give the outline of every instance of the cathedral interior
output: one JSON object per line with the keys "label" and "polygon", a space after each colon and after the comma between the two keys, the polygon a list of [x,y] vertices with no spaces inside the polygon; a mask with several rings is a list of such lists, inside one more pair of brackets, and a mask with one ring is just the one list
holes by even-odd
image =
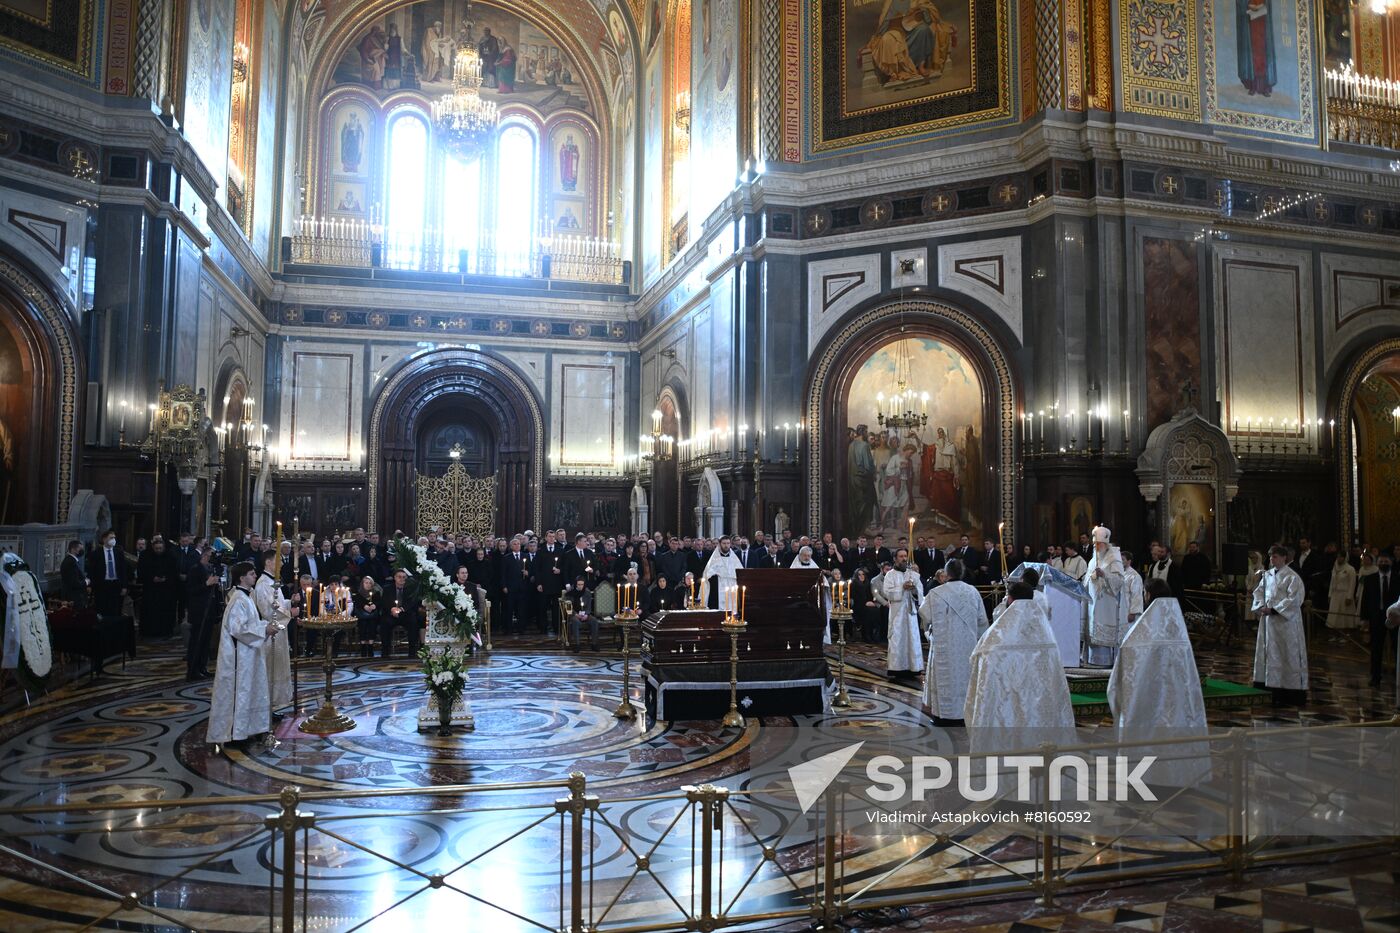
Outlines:
{"label": "cathedral interior", "polygon": [[[503,931],[866,930],[1400,930],[1397,657],[1400,549],[1400,2],[1369,0],[0,0],[0,524],[6,628],[0,683],[0,930],[400,930],[437,921]],[[919,748],[961,748],[918,731],[976,719],[973,693],[1039,729],[1062,704],[1083,747],[1122,741],[1133,670],[1190,694],[1195,726],[1211,732],[1213,776],[1135,829],[999,822],[871,827],[841,780],[804,804],[799,774],[765,785],[768,766],[914,730]],[[1061,611],[1083,650],[1025,711],[987,684],[995,643],[1021,604],[1064,646]],[[1175,604],[1189,669],[1129,665],[1131,636],[1160,600]],[[980,638],[951,653],[939,622],[946,578],[983,598]],[[1304,794],[1315,778],[1326,817],[1283,827],[1265,770]],[[1249,743],[1289,735],[1349,774],[1291,771]],[[917,577],[906,619],[892,573]],[[252,639],[260,689],[237,679]],[[271,580],[269,603],[242,568]]]}

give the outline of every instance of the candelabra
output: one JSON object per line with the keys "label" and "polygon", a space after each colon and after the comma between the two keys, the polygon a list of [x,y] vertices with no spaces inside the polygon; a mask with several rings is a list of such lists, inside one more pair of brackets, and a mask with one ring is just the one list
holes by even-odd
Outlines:
{"label": "candelabra", "polygon": [[675,438],[661,432],[662,416],[661,410],[653,410],[651,415],[652,429],[650,435],[642,435],[641,440],[642,449],[641,460],[654,464],[672,461],[675,454]]}
{"label": "candelabra", "polygon": [[845,663],[846,639],[846,625],[854,618],[850,602],[850,581],[838,581],[833,586],[831,618],[838,623],[838,692],[832,703],[833,707],[845,709],[851,706],[846,687],[846,667]]}
{"label": "candelabra", "polygon": [[333,696],[333,677],[336,666],[334,651],[335,636],[341,632],[352,630],[358,624],[350,614],[350,603],[348,591],[343,591],[337,595],[333,590],[330,608],[324,607],[321,615],[302,619],[300,624],[305,630],[320,633],[324,648],[323,667],[325,682],[322,705],[313,716],[303,721],[298,728],[302,733],[323,736],[349,731],[355,727],[356,721],[335,708]]}
{"label": "candelabra", "polygon": [[744,616],[745,589],[738,587],[733,587],[724,594],[725,612],[722,628],[729,636],[731,645],[730,658],[730,697],[729,708],[722,720],[722,725],[727,728],[742,728],[746,725],[743,715],[738,711],[737,696],[738,670],[738,636],[746,631],[746,620]]}
{"label": "candelabra", "polygon": [[629,641],[630,631],[638,624],[637,613],[623,613],[615,614],[614,619],[622,633],[622,670],[623,676],[621,692],[621,701],[614,713],[615,717],[626,722],[634,722],[638,717],[638,710],[631,701],[630,690],[630,652]]}

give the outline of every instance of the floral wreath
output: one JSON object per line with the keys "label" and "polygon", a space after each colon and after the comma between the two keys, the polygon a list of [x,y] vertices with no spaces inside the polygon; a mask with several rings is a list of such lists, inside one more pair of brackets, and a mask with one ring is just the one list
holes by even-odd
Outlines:
{"label": "floral wreath", "polygon": [[403,571],[416,585],[425,602],[436,603],[447,616],[453,626],[458,640],[480,646],[481,640],[478,629],[479,617],[473,597],[461,586],[452,581],[428,555],[426,549],[403,536],[397,536],[389,546],[394,571]]}

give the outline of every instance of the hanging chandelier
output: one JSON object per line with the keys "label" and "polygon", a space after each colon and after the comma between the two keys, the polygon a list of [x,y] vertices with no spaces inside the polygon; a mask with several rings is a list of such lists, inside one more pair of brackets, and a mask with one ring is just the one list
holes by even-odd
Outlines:
{"label": "hanging chandelier", "polygon": [[[928,392],[918,393],[910,387],[911,354],[908,340],[902,338],[895,342],[895,368],[891,395],[887,396],[882,392],[877,394],[877,415],[880,426],[886,430],[901,431],[907,429],[919,429],[927,425],[928,419],[927,413],[929,396]],[[916,403],[922,405],[919,411],[914,410]]]}
{"label": "hanging chandelier", "polygon": [[481,60],[476,48],[467,46],[458,50],[454,58],[452,91],[433,102],[432,108],[435,127],[445,147],[454,155],[463,160],[473,160],[484,152],[497,127],[499,115],[495,104],[482,99],[480,94]]}

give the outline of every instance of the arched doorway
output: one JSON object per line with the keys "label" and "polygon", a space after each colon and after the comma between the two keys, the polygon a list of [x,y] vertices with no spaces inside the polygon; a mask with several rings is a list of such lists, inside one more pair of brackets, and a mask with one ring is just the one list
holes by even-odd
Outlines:
{"label": "arched doorway", "polygon": [[[652,464],[651,505],[650,523],[653,531],[660,531],[666,535],[682,533],[681,520],[683,515],[677,451],[670,460]],[[674,386],[665,386],[656,401],[656,410],[661,413],[660,433],[679,440],[683,423],[680,398]]]}
{"label": "arched doorway", "polygon": [[77,387],[83,378],[75,352],[75,330],[65,308],[18,259],[0,253],[0,524],[65,522],[73,491],[75,438],[81,414]]}
{"label": "arched doorway", "polygon": [[[832,530],[837,536],[884,533],[888,542],[908,534],[912,517],[915,536],[933,536],[943,545],[963,534],[995,536],[997,524],[1004,521],[1006,541],[1015,541],[1016,499],[1014,448],[1016,396],[1008,360],[994,336],[972,315],[935,300],[898,298],[864,312],[835,329],[814,358],[808,396],[806,460],[809,493],[807,531],[813,534]],[[880,424],[881,399],[894,394],[902,377],[913,396],[898,407],[928,421],[892,430]]]}
{"label": "arched doorway", "polygon": [[1337,408],[1338,420],[1339,510],[1343,532],[1346,539],[1386,547],[1400,540],[1400,339],[1389,339],[1369,347],[1352,364],[1344,377]]}
{"label": "arched doorway", "polygon": [[540,403],[523,378],[508,363],[484,353],[462,349],[430,350],[407,359],[388,380],[373,404],[370,417],[368,526],[388,535],[397,529],[416,533],[415,472],[436,465],[435,445],[452,437],[464,440],[473,433],[478,442],[491,448],[477,452],[477,468],[497,473],[496,533],[511,533],[541,527],[543,474],[543,422]]}

